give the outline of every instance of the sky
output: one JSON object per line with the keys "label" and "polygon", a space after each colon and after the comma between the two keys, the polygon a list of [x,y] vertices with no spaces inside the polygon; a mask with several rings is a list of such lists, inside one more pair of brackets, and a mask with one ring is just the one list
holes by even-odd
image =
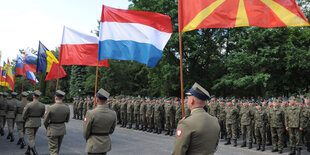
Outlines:
{"label": "sky", "polygon": [[65,25],[76,30],[89,33],[97,28],[98,24],[97,22],[100,18],[103,4],[114,8],[127,9],[130,3],[126,0],[0,0],[0,51],[2,51],[2,55],[1,62],[9,58],[10,60],[15,59],[20,49],[32,48],[36,50],[38,49],[39,40],[50,50],[55,50],[56,47],[60,46],[63,27]]}

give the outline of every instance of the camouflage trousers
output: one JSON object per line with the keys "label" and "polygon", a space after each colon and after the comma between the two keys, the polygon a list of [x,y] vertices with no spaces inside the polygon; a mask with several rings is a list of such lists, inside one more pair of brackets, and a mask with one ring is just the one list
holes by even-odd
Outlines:
{"label": "camouflage trousers", "polygon": [[83,109],[79,109],[79,114],[78,114],[81,119],[83,116]]}
{"label": "camouflage trousers", "polygon": [[11,119],[7,118],[7,122],[8,128],[9,133],[13,133],[15,123],[15,119]]}
{"label": "camouflage trousers", "polygon": [[168,131],[172,131],[174,128],[174,118],[170,116],[167,116],[166,114],[166,127]]}
{"label": "camouflage trousers", "polygon": [[147,126],[147,122],[145,114],[140,114],[140,121],[141,125],[146,127]]}
{"label": "camouflage trousers", "polygon": [[134,122],[135,120],[136,127],[140,126],[140,114],[134,114]]}
{"label": "camouflage trousers", "polygon": [[182,118],[182,113],[181,115],[177,115],[175,118],[175,122],[176,126],[174,127],[176,127],[178,123]]}
{"label": "camouflage trousers", "polygon": [[284,127],[271,127],[271,128],[272,144],[274,149],[276,149],[283,150],[284,144],[283,146],[283,141]]}
{"label": "camouflage trousers", "polygon": [[77,108],[73,108],[73,113],[75,118],[79,117],[78,116],[78,109]]}
{"label": "camouflage trousers", "polygon": [[249,142],[250,143],[254,142],[253,141],[252,127],[251,124],[249,125],[241,125],[241,129],[242,137],[244,144],[246,141],[246,134],[248,136]]}
{"label": "camouflage trousers", "polygon": [[6,121],[6,120],[5,116],[0,116],[0,129],[3,129],[5,125]]}
{"label": "camouflage trousers", "polygon": [[226,121],[224,120],[219,120],[220,129],[221,135],[224,135],[222,136],[226,135]]}
{"label": "camouflage trousers", "polygon": [[126,112],[121,112],[121,121],[122,123],[127,124],[127,116]]}
{"label": "camouflage trousers", "polygon": [[49,151],[50,155],[58,155],[59,153],[62,142],[64,136],[48,136],[48,143]]}
{"label": "camouflage trousers", "polygon": [[147,119],[148,128],[151,129],[153,129],[154,125],[154,121],[152,116],[148,116]]}
{"label": "camouflage trousers", "polygon": [[288,133],[289,131],[289,139],[290,145],[291,147],[295,147],[299,148],[302,147],[302,132],[298,129],[300,128],[289,128]]}
{"label": "camouflage trousers", "polygon": [[226,138],[231,139],[232,138],[233,139],[237,139],[237,127],[236,123],[232,123],[234,124],[226,124]]}
{"label": "camouflage trousers", "polygon": [[154,125],[156,129],[158,129],[162,130],[162,119],[161,115],[155,115],[154,120]]}
{"label": "camouflage trousers", "polygon": [[131,113],[127,113],[127,123],[130,125],[134,124],[133,123],[133,114]]}
{"label": "camouflage trousers", "polygon": [[306,129],[304,129],[306,133],[305,134],[305,142],[307,147],[310,148],[310,123],[309,123]]}
{"label": "camouflage trousers", "polygon": [[26,123],[22,122],[16,122],[17,130],[18,130],[18,134],[19,138],[24,138],[25,129],[24,128],[24,124]]}
{"label": "camouflage trousers", "polygon": [[32,148],[35,146],[35,137],[38,130],[38,128],[25,128],[25,132],[27,136],[28,141],[28,145],[31,149]]}
{"label": "camouflage trousers", "polygon": [[270,142],[271,143],[272,142],[271,133],[271,129],[269,124],[267,124],[266,127],[266,141]]}
{"label": "camouflage trousers", "polygon": [[261,126],[263,127],[255,127],[255,135],[257,142],[258,145],[265,145],[266,143],[266,130],[265,126]]}

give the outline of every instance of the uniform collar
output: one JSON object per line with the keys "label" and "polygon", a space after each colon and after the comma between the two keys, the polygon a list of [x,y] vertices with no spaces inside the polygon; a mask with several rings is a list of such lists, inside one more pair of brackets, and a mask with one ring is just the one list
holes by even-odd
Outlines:
{"label": "uniform collar", "polygon": [[195,113],[205,112],[206,111],[202,108],[196,108],[191,110],[191,115]]}
{"label": "uniform collar", "polygon": [[58,102],[60,101],[57,102],[56,100],[56,104],[62,104],[64,102]]}
{"label": "uniform collar", "polygon": [[103,108],[108,108],[108,105],[107,104],[99,105],[98,103],[97,108],[105,109]]}

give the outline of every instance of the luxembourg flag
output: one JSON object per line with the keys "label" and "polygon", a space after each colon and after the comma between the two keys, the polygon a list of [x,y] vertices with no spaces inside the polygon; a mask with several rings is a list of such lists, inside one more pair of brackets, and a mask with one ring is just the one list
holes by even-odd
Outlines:
{"label": "luxembourg flag", "polygon": [[107,59],[128,60],[134,60],[141,63],[145,64],[149,67],[155,67],[157,63],[161,58],[163,53],[164,48],[170,38],[173,31],[172,26],[171,18],[167,15],[152,12],[129,10],[116,9],[103,5],[102,13],[101,18],[99,40],[99,60]]}

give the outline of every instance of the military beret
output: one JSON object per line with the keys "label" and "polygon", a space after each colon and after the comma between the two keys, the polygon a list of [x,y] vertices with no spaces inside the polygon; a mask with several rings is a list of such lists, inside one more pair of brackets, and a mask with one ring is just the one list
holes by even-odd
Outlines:
{"label": "military beret", "polygon": [[64,97],[64,96],[66,93],[60,90],[57,90],[55,94],[55,96],[60,97]]}
{"label": "military beret", "polygon": [[210,95],[208,91],[206,90],[201,86],[197,83],[193,83],[195,84],[192,86],[193,87],[189,90],[190,91],[185,94],[189,96],[194,96],[201,100],[207,100],[208,96],[210,99]]}
{"label": "military beret", "polygon": [[231,101],[233,100],[229,99],[225,102],[233,102]]}
{"label": "military beret", "polygon": [[109,99],[110,94],[111,93],[109,93],[105,90],[102,88],[97,92],[96,97],[99,98],[101,100],[107,100],[108,97]]}
{"label": "military beret", "polygon": [[302,103],[302,100],[300,99],[296,99],[297,104],[298,103]]}
{"label": "military beret", "polygon": [[215,95],[211,95],[210,98],[215,98],[216,96]]}
{"label": "military beret", "polygon": [[220,102],[225,102],[226,100],[225,99],[221,99]]}
{"label": "military beret", "polygon": [[8,95],[7,91],[6,93],[5,91],[3,94],[4,97],[7,97]]}
{"label": "military beret", "polygon": [[11,95],[13,96],[17,96],[19,94],[16,92],[12,92]]}
{"label": "military beret", "polygon": [[35,90],[33,93],[34,96],[40,96],[42,94],[39,90]]}
{"label": "military beret", "polygon": [[292,96],[288,99],[290,100],[294,100],[297,99],[293,96]]}
{"label": "military beret", "polygon": [[231,99],[231,100],[235,99],[234,95]]}
{"label": "military beret", "polygon": [[27,97],[29,94],[27,92],[23,92],[21,93],[23,97]]}

